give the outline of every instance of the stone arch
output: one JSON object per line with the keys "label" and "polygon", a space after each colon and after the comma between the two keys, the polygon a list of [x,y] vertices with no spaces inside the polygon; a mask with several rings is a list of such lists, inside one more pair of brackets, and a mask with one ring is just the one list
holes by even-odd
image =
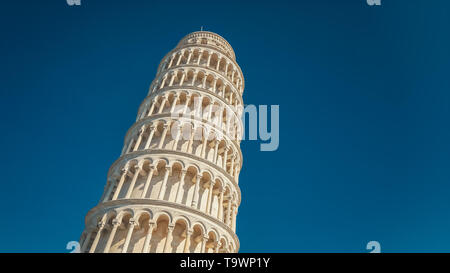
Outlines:
{"label": "stone arch", "polygon": [[207,179],[214,180],[214,176],[212,172],[210,171],[212,170],[206,169],[202,169],[201,172],[202,177],[204,178],[206,177]]}
{"label": "stone arch", "polygon": [[[118,191],[117,195],[117,199],[121,199],[125,198],[131,182],[136,171],[136,167],[140,164],[139,163],[138,159],[130,159],[126,164],[125,172],[125,176],[121,187],[120,188],[116,188],[113,192]],[[116,193],[112,193],[113,195]]]}
{"label": "stone arch", "polygon": [[174,217],[173,217],[172,213],[166,210],[162,210],[157,212],[156,212],[154,216],[155,221],[159,221],[157,220],[161,218],[161,217],[168,220],[168,224],[172,224],[173,220]]}
{"label": "stone arch", "polygon": [[176,215],[178,216],[174,216],[173,221],[175,223],[179,221],[185,222],[184,223],[189,230],[191,227],[191,222],[189,218],[185,216],[181,215]]}
{"label": "stone arch", "polygon": [[140,220],[142,216],[148,216],[149,221],[154,219],[154,212],[149,208],[144,208],[146,209],[142,209],[137,212],[136,213],[135,218],[136,220]]}
{"label": "stone arch", "polygon": [[200,62],[200,59],[203,52],[203,49],[198,47],[194,47],[192,59],[191,64],[196,65]]}
{"label": "stone arch", "polygon": [[135,213],[134,210],[127,208],[124,209],[119,211],[119,212],[116,218],[119,222],[119,225],[117,229],[114,237],[112,240],[111,246],[109,250],[109,253],[118,253],[122,252],[124,246],[125,240],[126,235],[130,224],[130,219],[133,219]]}
{"label": "stone arch", "polygon": [[190,85],[194,84],[192,83],[195,77],[195,69],[190,68],[186,70],[185,78],[183,82],[183,85]]}
{"label": "stone arch", "polygon": [[203,88],[203,83],[204,79],[207,75],[205,71],[203,70],[198,70],[196,75],[196,79],[194,83],[194,86],[199,88]]}
{"label": "stone arch", "polygon": [[194,126],[192,122],[187,122],[183,121],[181,125],[182,127],[181,131],[181,135],[178,143],[177,144],[177,148],[174,150],[179,150],[183,152],[188,152],[188,151],[190,147],[189,147],[191,136]]}
{"label": "stone arch", "polygon": [[197,226],[201,229],[202,235],[206,235],[206,233],[207,229],[205,224],[199,221],[197,221],[192,224],[193,229],[196,225]]}
{"label": "stone arch", "polygon": [[173,67],[174,65],[175,67],[179,65],[180,65],[180,63],[184,54],[185,50],[183,48],[181,51],[180,49],[177,53],[177,56],[174,61],[173,63]]}
{"label": "stone arch", "polygon": [[212,179],[213,181],[213,174],[208,170],[202,170],[201,173],[202,178],[201,178],[199,186],[198,191],[197,210],[198,209],[201,211],[206,213],[207,211],[208,200],[209,190],[209,186],[211,182]]}
{"label": "stone arch", "polygon": [[229,224],[229,220],[228,216],[230,212],[229,210],[232,202],[232,191],[230,185],[227,184],[224,189],[224,199],[222,203],[222,208],[223,214],[221,218],[218,220],[220,220],[226,224]]}
{"label": "stone arch", "polygon": [[[111,210],[103,214],[93,218],[97,221],[91,224],[92,227],[90,232],[92,233],[89,241],[83,241],[83,248],[87,251],[99,252],[104,248],[109,237],[110,229],[113,221],[117,216],[116,211]],[[99,236],[98,243],[93,248],[94,238]]]}
{"label": "stone arch", "polygon": [[210,73],[208,73],[206,77],[205,86],[204,84],[203,88],[208,90],[214,92],[214,88],[213,87],[215,86],[213,86],[215,79],[216,81],[214,74]]}
{"label": "stone arch", "polygon": [[182,52],[181,59],[179,63],[180,65],[185,64],[187,64],[187,62],[190,52],[190,50],[183,50]]}
{"label": "stone arch", "polygon": [[222,78],[219,77],[216,82],[215,91],[216,94],[221,97],[223,96],[223,91],[225,87],[225,84]]}
{"label": "stone arch", "polygon": [[[202,151],[201,157],[208,160],[214,163],[213,159],[215,150],[216,138],[216,130],[213,126],[207,125],[206,124],[203,131],[204,137],[205,139],[206,137],[206,142],[202,143]],[[203,147],[204,143],[205,147]]]}
{"label": "stone arch", "polygon": [[223,201],[223,197],[222,193],[224,190],[225,185],[222,178],[220,176],[216,176],[214,180],[214,184],[211,201],[210,208],[210,214],[218,219],[219,219],[220,213],[220,207]]}
{"label": "stone arch", "polygon": [[231,63],[228,63],[226,76],[227,76],[228,79],[231,80],[232,75],[234,71],[234,67],[233,63],[229,62]]}
{"label": "stone arch", "polygon": [[201,172],[201,170],[199,166],[197,164],[193,163],[191,163],[191,162],[187,164],[186,167],[188,169],[193,168],[195,171],[194,175],[195,174],[197,174]]}
{"label": "stone arch", "polygon": [[169,212],[165,211],[162,211],[155,214],[155,218],[156,226],[152,234],[152,236],[150,244],[151,248],[150,247],[150,252],[163,252],[167,238],[168,232],[168,226],[171,224],[172,220],[172,216]]}
{"label": "stone arch", "polygon": [[213,102],[213,100],[211,96],[207,95],[203,97],[202,104],[202,113],[201,117],[206,120],[208,120],[209,112],[212,111],[211,106]]}
{"label": "stone arch", "polygon": [[185,169],[185,173],[184,178],[182,182],[183,183],[178,185],[182,187],[179,190],[179,194],[177,202],[179,202],[184,205],[189,206],[191,205],[194,197],[194,192],[196,179],[197,175],[199,172],[199,167],[194,164],[187,164]]}
{"label": "stone arch", "polygon": [[127,252],[132,253],[138,253],[143,252],[144,248],[144,244],[146,236],[150,227],[149,225],[152,220],[152,215],[151,210],[147,209],[145,210],[141,210],[137,212],[134,218],[136,224],[133,231],[132,236],[130,240]]}
{"label": "stone arch", "polygon": [[171,80],[170,86],[179,86],[181,81],[182,76],[184,72],[182,69],[177,69],[173,71],[173,78]]}
{"label": "stone arch", "polygon": [[194,223],[193,226],[192,230],[193,230],[192,234],[189,239],[190,240],[189,247],[189,252],[192,253],[196,253],[201,252],[202,248],[203,240],[204,235],[205,237],[206,228],[202,223],[198,222]]}
{"label": "stone arch", "polygon": [[147,166],[152,165],[153,161],[154,160],[150,157],[144,157],[139,160],[139,164],[141,164],[143,166]]}
{"label": "stone arch", "polygon": [[175,202],[178,187],[180,184],[180,180],[181,172],[184,168],[184,164],[182,161],[178,160],[174,160],[170,165],[170,174],[167,180],[166,186],[164,190],[165,190],[163,197],[163,200],[172,201],[170,202]]}
{"label": "stone arch", "polygon": [[122,219],[127,215],[131,216],[129,217],[134,217],[135,213],[135,211],[133,209],[129,208],[125,208],[121,209],[118,209],[116,213],[118,218],[122,218]]}
{"label": "stone arch", "polygon": [[188,232],[189,228],[190,230],[190,225],[189,221],[186,217],[182,216],[179,216],[174,219],[174,228],[172,234],[171,252],[176,253],[176,252],[181,253],[184,251],[184,247],[186,243]]}
{"label": "stone arch", "polygon": [[231,253],[235,252],[236,248],[236,247],[233,241],[230,241],[229,246],[230,244],[230,251]]}
{"label": "stone arch", "polygon": [[203,53],[202,53],[199,65],[205,66],[205,64],[206,66],[210,53],[211,55],[210,50],[203,50]]}
{"label": "stone arch", "polygon": [[225,139],[223,137],[220,141],[219,139],[218,150],[216,160],[216,165],[221,166],[223,165],[225,149],[227,147],[227,143]]}
{"label": "stone arch", "polygon": [[170,161],[165,158],[158,158],[154,160],[153,168],[154,167],[155,168],[149,185],[146,194],[143,198],[158,199],[159,194],[164,177],[165,171],[166,166],[169,166],[169,162]]}
{"label": "stone arch", "polygon": [[227,237],[226,236],[222,236],[220,239],[220,244],[219,253],[224,253],[228,252],[227,245],[229,244],[228,241],[229,241]]}
{"label": "stone arch", "polygon": [[208,240],[206,241],[205,252],[210,253],[214,253],[215,251],[216,246],[218,242],[219,234],[214,228],[211,228],[208,232],[207,234]]}
{"label": "stone arch", "polygon": [[167,126],[168,127],[165,135],[164,138],[161,148],[169,150],[172,150],[174,144],[177,136],[172,133],[177,131],[177,121],[170,120],[169,118],[165,118],[165,126]]}
{"label": "stone arch", "polygon": [[225,73],[226,65],[227,65],[227,61],[225,57],[221,55],[219,63],[218,71],[224,73]]}
{"label": "stone arch", "polygon": [[194,126],[193,136],[193,140],[191,145],[191,149],[190,149],[187,151],[199,157],[201,156],[202,147],[203,143],[203,129],[202,125],[196,125],[198,126]]}
{"label": "stone arch", "polygon": [[209,65],[209,68],[215,69],[217,67],[219,60],[219,54],[215,52],[212,52]]}

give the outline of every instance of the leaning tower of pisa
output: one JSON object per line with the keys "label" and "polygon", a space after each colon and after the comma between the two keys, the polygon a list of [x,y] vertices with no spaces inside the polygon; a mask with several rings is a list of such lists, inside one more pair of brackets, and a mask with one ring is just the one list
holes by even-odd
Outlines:
{"label": "leaning tower of pisa", "polygon": [[136,121],[126,133],[122,154],[110,167],[104,192],[98,204],[87,213],[85,220],[85,229],[80,238],[81,252],[92,252],[117,253],[182,252],[187,253],[201,252],[218,253],[239,251],[239,241],[236,235],[236,217],[241,199],[238,179],[243,160],[239,145],[243,128],[241,120],[243,101],[244,79],[232,48],[224,38],[212,32],[200,31],[188,34],[162,59],[147,96],[140,105]]}

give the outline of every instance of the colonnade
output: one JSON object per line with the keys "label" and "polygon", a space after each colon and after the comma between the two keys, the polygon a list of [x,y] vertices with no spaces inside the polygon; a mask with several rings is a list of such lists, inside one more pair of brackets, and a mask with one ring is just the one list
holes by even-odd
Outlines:
{"label": "colonnade", "polygon": [[162,63],[158,71],[160,73],[171,68],[179,66],[194,65],[211,69],[214,69],[220,75],[224,77],[235,86],[239,93],[242,93],[243,87],[243,83],[239,66],[230,58],[224,54],[220,53],[220,51],[208,48],[208,49],[191,47],[173,52],[164,58]]}
{"label": "colonnade", "polygon": [[189,154],[206,160],[222,169],[237,181],[241,166],[241,155],[236,143],[224,136],[218,137],[218,131],[214,132],[213,128],[205,128],[204,123],[193,127],[191,122],[183,123],[167,119],[157,119],[136,128],[130,133],[126,139],[122,155],[138,151],[160,149],[177,151]]}
{"label": "colonnade", "polygon": [[152,252],[173,253],[225,253],[234,252],[235,247],[230,239],[226,235],[215,229],[211,229],[207,230],[204,224],[199,222],[192,224],[188,217],[181,217],[171,220],[170,214],[162,213],[153,217],[150,211],[144,211],[138,212],[136,216],[130,211],[125,210],[119,213],[113,212],[105,214],[99,218],[96,224],[85,230],[81,237],[81,252],[86,252],[93,253],[97,252],[110,253],[148,253]]}
{"label": "colonnade", "polygon": [[155,95],[144,101],[138,112],[137,121],[153,115],[160,114],[169,113],[174,116],[180,116],[203,120],[217,128],[223,131],[234,140],[241,141],[242,129],[241,117],[243,109],[239,107],[233,108],[221,102],[199,92],[191,91],[180,91],[178,92],[166,92]]}
{"label": "colonnade", "polygon": [[189,88],[190,87],[197,88],[201,90],[205,90],[215,94],[219,97],[224,99],[228,103],[233,106],[242,106],[242,101],[241,94],[231,85],[227,79],[222,76],[216,74],[212,71],[194,67],[184,67],[182,68],[177,68],[167,71],[153,82],[150,88],[150,95],[166,88],[181,87]]}
{"label": "colonnade", "polygon": [[146,199],[163,200],[191,207],[200,211],[217,219],[234,230],[236,226],[236,219],[238,203],[237,194],[234,190],[234,185],[221,176],[214,177],[212,172],[199,170],[196,166],[192,165],[182,166],[185,165],[177,161],[169,163],[164,160],[159,160],[152,164],[149,159],[143,159],[141,160],[133,160],[126,163],[119,173],[112,176],[105,187],[104,195],[102,197],[102,202],[106,202],[121,199]]}

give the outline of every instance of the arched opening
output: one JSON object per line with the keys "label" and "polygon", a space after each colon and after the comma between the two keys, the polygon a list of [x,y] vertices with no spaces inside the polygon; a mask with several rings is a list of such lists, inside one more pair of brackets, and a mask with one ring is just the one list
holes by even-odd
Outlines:
{"label": "arched opening", "polygon": [[[170,222],[169,218],[166,214],[162,214],[157,218],[155,230],[153,232],[150,245],[150,252],[153,253],[157,252],[161,254],[164,250],[165,244],[167,239],[168,231],[168,226]],[[170,245],[170,242],[166,242],[169,243]]]}
{"label": "arched opening", "polygon": [[173,238],[171,246],[172,246],[172,253],[183,253],[184,251],[185,246],[187,242],[187,235],[188,226],[187,221],[183,219],[178,219],[175,224],[175,226],[173,232]]}
{"label": "arched opening", "polygon": [[212,178],[209,172],[203,172],[201,182],[200,180],[199,189],[199,197],[197,205],[197,209],[201,210],[202,212],[207,213],[208,200],[208,196],[210,189],[209,185]]}
{"label": "arched opening", "polygon": [[217,236],[215,232],[210,231],[208,234],[208,238],[206,242],[205,251],[207,253],[215,253],[216,248],[217,244]]}
{"label": "arched opening", "polygon": [[228,244],[225,238],[222,238],[220,241],[219,247],[219,251],[217,252],[222,253],[226,253],[228,252],[227,247]]}
{"label": "arched opening", "polygon": [[207,75],[207,76],[204,88],[210,91],[213,91],[214,90],[214,86],[213,85],[215,80],[212,74],[211,74]]}
{"label": "arched opening", "polygon": [[223,73],[225,72],[226,66],[226,59],[223,57],[222,57],[219,62],[219,65],[218,70]]}
{"label": "arched opening", "polygon": [[211,56],[210,63],[209,67],[213,69],[215,69],[216,68],[219,61],[218,56],[216,53],[213,53]]}
{"label": "arched opening", "polygon": [[[210,213],[213,216],[217,218],[219,218],[220,208],[222,202],[221,197],[221,193],[223,189],[223,185],[221,180],[217,179],[216,178],[212,194],[212,201]],[[222,198],[223,199],[223,195]]]}
{"label": "arched opening", "polygon": [[146,195],[146,198],[154,199],[158,199],[165,173],[166,162],[163,160],[159,160],[161,161],[158,161],[155,167],[155,169],[148,191]]}
{"label": "arched opening", "polygon": [[183,167],[180,162],[176,162],[172,164],[171,173],[172,175],[168,177],[168,180],[166,186],[165,193],[163,199],[168,201],[175,202],[176,192],[177,194],[177,189],[180,183],[181,171]]}
{"label": "arched opening", "polygon": [[182,192],[181,203],[189,207],[192,203],[194,195],[194,193],[196,178],[198,171],[195,167],[191,166],[189,166],[186,171],[186,174],[184,180]]}
{"label": "arched opening", "polygon": [[141,198],[142,196],[145,185],[146,184],[150,174],[151,165],[151,161],[149,160],[145,160],[141,163],[142,165],[142,172],[141,170],[142,175],[139,176],[136,181],[130,197],[131,198]]}
{"label": "arched opening", "polygon": [[139,253],[143,252],[145,239],[146,237],[149,226],[150,216],[148,213],[144,213],[139,216],[138,223],[135,227],[132,234],[128,248],[127,253]]}
{"label": "arched opening", "polygon": [[202,248],[203,238],[203,229],[198,224],[193,226],[193,232],[190,239],[189,250],[190,253],[197,253],[201,252]]}
{"label": "arched opening", "polygon": [[129,223],[132,216],[131,212],[125,211],[126,212],[122,212],[119,216],[119,225],[117,229],[110,248],[109,253],[121,253],[123,249],[126,237],[130,223]]}

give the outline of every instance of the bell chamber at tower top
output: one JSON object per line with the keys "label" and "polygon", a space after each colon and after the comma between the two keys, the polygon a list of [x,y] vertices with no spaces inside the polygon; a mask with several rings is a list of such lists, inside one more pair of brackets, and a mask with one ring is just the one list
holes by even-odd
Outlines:
{"label": "bell chamber at tower top", "polygon": [[210,32],[201,31],[199,32],[194,32],[187,35],[178,43],[177,48],[179,48],[188,45],[195,45],[210,46],[217,49],[221,51],[234,60],[235,60],[235,54],[232,48],[228,42],[217,34]]}

